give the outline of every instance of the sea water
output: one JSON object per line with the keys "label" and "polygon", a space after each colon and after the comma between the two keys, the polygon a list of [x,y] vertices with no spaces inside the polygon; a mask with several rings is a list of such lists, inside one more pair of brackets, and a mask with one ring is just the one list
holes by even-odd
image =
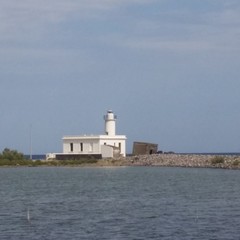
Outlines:
{"label": "sea water", "polygon": [[200,239],[217,239],[232,240],[240,239],[240,171],[216,169],[205,169],[145,167],[89,168],[40,167],[34,168],[0,168],[0,240],[35,239],[112,239]]}

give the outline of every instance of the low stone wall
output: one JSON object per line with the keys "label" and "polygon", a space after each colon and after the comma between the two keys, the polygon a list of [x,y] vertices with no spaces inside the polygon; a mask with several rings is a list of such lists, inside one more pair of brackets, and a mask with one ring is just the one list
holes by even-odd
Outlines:
{"label": "low stone wall", "polygon": [[184,154],[155,154],[151,155],[144,155],[134,156],[123,158],[108,160],[103,161],[100,165],[104,166],[159,166],[188,167],[214,168],[216,168],[240,169],[240,156],[226,156],[224,155],[220,156],[206,155]]}

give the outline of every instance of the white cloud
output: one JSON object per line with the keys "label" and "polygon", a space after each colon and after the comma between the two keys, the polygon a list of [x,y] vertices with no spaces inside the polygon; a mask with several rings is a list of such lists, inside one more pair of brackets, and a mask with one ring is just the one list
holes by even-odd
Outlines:
{"label": "white cloud", "polygon": [[21,1],[14,0],[10,1],[0,1],[0,11],[1,21],[1,26],[7,23],[18,24],[16,25],[23,23],[27,24],[31,24],[35,22],[58,22],[63,20],[72,14],[77,14],[80,16],[90,16],[95,15],[96,11],[106,11],[119,6],[133,4],[150,3],[154,0],[134,0],[130,1],[124,0],[80,0],[82,1],[74,0],[51,0],[53,1],[43,0],[40,1],[36,0],[25,0]]}
{"label": "white cloud", "polygon": [[[150,15],[133,15],[126,21],[122,15],[120,21],[121,28],[114,36],[109,27],[108,34],[99,32],[95,40],[109,44],[131,48],[165,50],[183,50],[194,51],[214,49],[219,49],[227,45],[234,49],[239,49],[238,45],[240,34],[238,27],[240,23],[240,7],[238,2],[232,0],[226,5],[226,1],[220,1],[221,8],[204,12],[194,13],[185,9],[173,10],[169,9],[165,11],[159,7],[157,13],[154,17]],[[0,1],[0,38],[1,46],[6,50],[8,46],[22,48],[21,44],[30,47],[42,41],[56,28],[65,24],[67,25],[69,19],[79,19],[83,18],[87,19],[92,18],[96,21],[102,17],[106,17],[107,13],[115,11],[120,7],[124,7],[130,5],[146,4],[150,5],[160,1],[152,0],[69,0],[44,0]],[[109,15],[109,22],[111,22],[113,15]],[[129,15],[133,14],[129,11]]]}
{"label": "white cloud", "polygon": [[156,39],[151,38],[147,39],[138,41],[134,41],[130,40],[126,41],[126,45],[127,45],[134,48],[138,48],[154,50],[169,51],[175,51],[173,52],[180,51],[184,51],[182,52],[191,51],[200,51],[212,49],[214,48],[214,46],[207,42],[201,41],[176,41],[172,40],[166,41],[160,39]]}
{"label": "white cloud", "polygon": [[163,17],[159,18],[143,19],[139,19],[129,24],[133,31],[129,30],[129,34],[107,36],[108,40],[114,44],[134,49],[165,51],[183,51],[187,52],[210,51],[217,51],[221,52],[232,51],[240,51],[239,41],[240,43],[240,31],[239,27],[240,21],[240,5],[238,2],[238,6],[232,5],[225,6],[220,9],[209,10],[205,13],[201,12],[194,15],[184,9],[164,12],[164,16],[167,20],[165,22]]}
{"label": "white cloud", "polygon": [[102,17],[112,10],[116,10],[116,8],[133,4],[148,4],[156,0],[133,0],[129,1],[125,0],[53,0],[46,0],[26,0],[20,1],[16,0],[6,1],[0,0],[0,42],[11,44],[11,42],[22,39],[28,42],[35,41],[45,34],[47,35],[54,28],[66,24],[71,18],[80,20],[84,18],[87,19],[92,18],[96,20]]}

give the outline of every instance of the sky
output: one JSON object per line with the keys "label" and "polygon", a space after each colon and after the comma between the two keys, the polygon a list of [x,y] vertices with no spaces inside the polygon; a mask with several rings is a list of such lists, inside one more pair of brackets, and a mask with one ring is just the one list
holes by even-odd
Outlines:
{"label": "sky", "polygon": [[117,134],[127,136],[127,152],[131,154],[133,141],[157,143],[159,150],[179,152],[240,152],[240,38],[240,0],[81,0],[14,0],[8,1],[0,0],[0,151],[6,147],[29,154],[31,147],[34,154],[43,154],[51,152],[62,152],[62,137],[66,135],[104,134],[104,123],[103,116],[109,108],[118,116],[117,125]]}

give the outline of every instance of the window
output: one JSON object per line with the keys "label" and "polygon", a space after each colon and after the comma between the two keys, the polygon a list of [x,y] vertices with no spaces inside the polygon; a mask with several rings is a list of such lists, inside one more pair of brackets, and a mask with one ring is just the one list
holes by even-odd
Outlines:
{"label": "window", "polygon": [[83,152],[83,143],[80,143],[80,151]]}
{"label": "window", "polygon": [[73,152],[73,143],[70,143],[70,152]]}

